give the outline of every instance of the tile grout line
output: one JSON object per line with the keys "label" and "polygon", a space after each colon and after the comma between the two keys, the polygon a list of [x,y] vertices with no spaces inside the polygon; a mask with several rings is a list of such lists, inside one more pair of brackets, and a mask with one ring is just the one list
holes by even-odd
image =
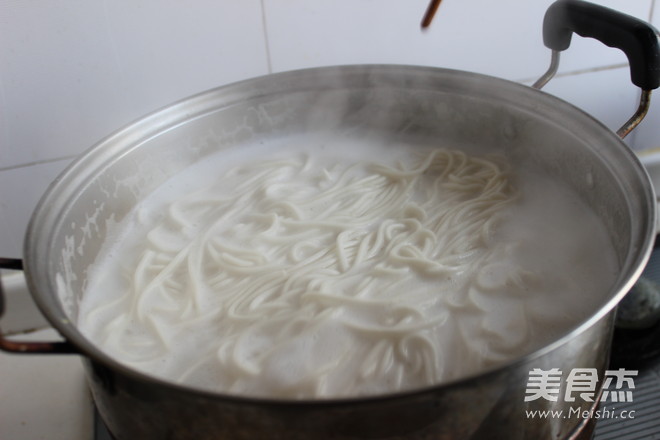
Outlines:
{"label": "tile grout line", "polygon": [[262,23],[264,37],[264,41],[266,53],[267,64],[268,74],[273,73],[272,64],[268,34],[267,20],[264,0],[260,0],[261,7]]}
{"label": "tile grout line", "polygon": [[22,168],[26,168],[32,166],[52,163],[65,160],[71,160],[79,156],[77,155],[69,155],[66,156],[50,159],[39,160],[5,167],[0,167],[0,172],[13,170]]}
{"label": "tile grout line", "polygon": [[[553,78],[559,78],[578,75],[584,74],[604,71],[611,70],[628,67],[628,63],[620,63],[611,65],[594,67],[574,70],[570,71],[557,73]],[[515,80],[515,82],[523,83],[536,81],[541,75],[539,74],[538,76]]]}

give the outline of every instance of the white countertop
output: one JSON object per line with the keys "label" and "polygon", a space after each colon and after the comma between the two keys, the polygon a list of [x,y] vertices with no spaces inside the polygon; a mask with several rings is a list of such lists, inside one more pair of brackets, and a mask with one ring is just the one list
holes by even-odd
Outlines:
{"label": "white countertop", "polygon": [[[0,439],[15,440],[91,440],[93,436],[93,409],[80,358],[75,355],[19,355],[0,352]],[[3,331],[16,335],[15,339],[49,341],[58,339],[57,333],[47,325],[30,299],[21,274],[8,273],[2,276],[6,299],[5,315],[0,321]]]}

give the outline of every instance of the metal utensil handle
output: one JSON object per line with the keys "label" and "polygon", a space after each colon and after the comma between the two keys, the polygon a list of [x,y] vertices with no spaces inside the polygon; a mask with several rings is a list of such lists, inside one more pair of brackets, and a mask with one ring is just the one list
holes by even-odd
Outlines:
{"label": "metal utensil handle", "polygon": [[621,49],[626,55],[629,61],[632,83],[642,89],[640,104],[636,112],[616,133],[623,138],[639,124],[648,111],[651,91],[660,86],[660,43],[658,39],[658,31],[651,25],[641,20],[605,7],[580,0],[558,0],[550,6],[546,12],[543,25],[543,36],[544,44],[553,51],[550,69],[532,86],[539,89],[549,81],[557,70],[559,59],[559,53],[569,47],[573,33],[586,37],[595,38],[607,46]]}
{"label": "metal utensil handle", "polygon": [[[9,340],[0,332],[0,350],[13,353],[24,354],[67,354],[78,353],[78,351],[71,343],[64,341],[44,342],[22,341]],[[0,269],[22,270],[23,266],[21,259],[14,259],[0,258]],[[4,313],[4,293],[2,287],[2,283],[0,278],[0,318]]]}

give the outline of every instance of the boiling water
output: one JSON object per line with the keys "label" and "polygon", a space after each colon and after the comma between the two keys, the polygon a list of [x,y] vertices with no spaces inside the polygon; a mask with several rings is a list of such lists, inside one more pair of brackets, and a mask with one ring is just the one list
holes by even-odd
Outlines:
{"label": "boiling water", "polygon": [[277,148],[258,147],[219,154],[171,180],[141,204],[118,227],[88,274],[89,283],[80,308],[79,326],[89,338],[116,359],[146,373],[199,388],[244,395],[292,398],[321,398],[379,394],[440,383],[474,374],[533,351],[570,330],[596,308],[614,280],[617,268],[605,229],[592,212],[567,188],[529,167],[522,173],[504,158],[441,148],[409,148],[404,145],[371,145],[360,142],[310,142],[299,138],[283,140]]}

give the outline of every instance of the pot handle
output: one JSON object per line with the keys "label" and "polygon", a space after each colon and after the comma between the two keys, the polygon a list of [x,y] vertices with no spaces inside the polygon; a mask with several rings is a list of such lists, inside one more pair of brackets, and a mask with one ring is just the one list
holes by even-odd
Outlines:
{"label": "pot handle", "polygon": [[[0,330],[0,350],[13,353],[22,354],[67,354],[78,353],[78,351],[71,343],[64,341],[46,342],[18,341],[7,339]],[[0,258],[0,269],[23,270],[22,260],[16,259]],[[4,313],[4,295],[2,287],[1,277],[0,279],[0,318]]]}
{"label": "pot handle", "polygon": [[532,87],[541,89],[557,72],[560,52],[569,47],[573,32],[584,37],[595,38],[607,46],[621,49],[627,56],[631,72],[631,82],[642,89],[640,104],[636,112],[617,132],[622,139],[639,124],[648,111],[651,91],[660,86],[660,44],[658,38],[658,31],[651,25],[641,20],[608,8],[581,0],[558,0],[550,6],[546,12],[543,25],[543,34],[544,44],[553,51],[550,68]]}

